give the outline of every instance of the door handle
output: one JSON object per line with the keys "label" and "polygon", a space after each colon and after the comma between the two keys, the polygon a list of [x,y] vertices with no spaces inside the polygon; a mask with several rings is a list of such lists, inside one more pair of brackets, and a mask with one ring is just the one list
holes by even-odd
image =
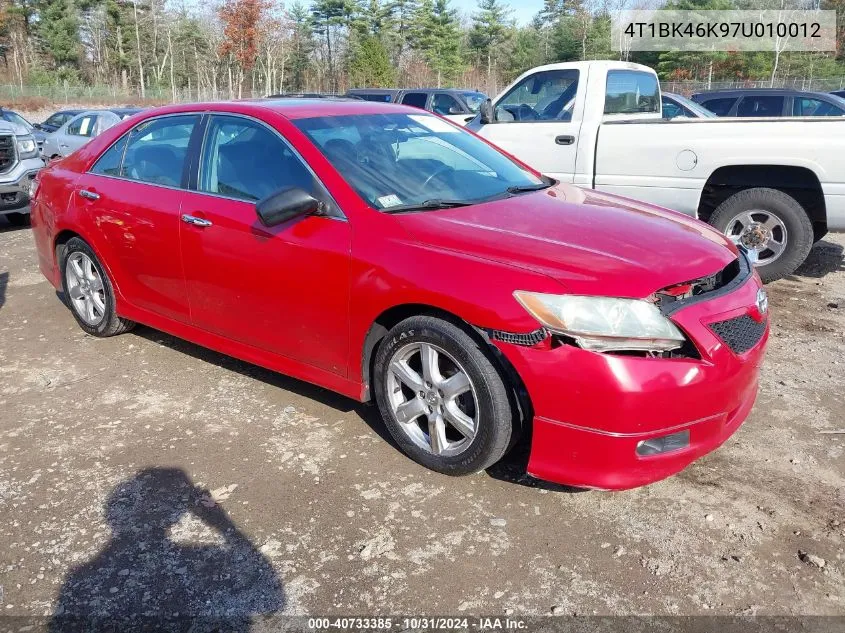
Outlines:
{"label": "door handle", "polygon": [[570,135],[562,135],[555,138],[555,143],[559,145],[571,145],[575,142],[575,137]]}
{"label": "door handle", "polygon": [[89,200],[97,200],[100,198],[100,194],[96,193],[92,191],[82,189],[77,192],[80,196]]}
{"label": "door handle", "polygon": [[213,224],[211,221],[201,218],[187,214],[183,214],[181,217],[182,221],[189,224],[200,227],[209,227]]}

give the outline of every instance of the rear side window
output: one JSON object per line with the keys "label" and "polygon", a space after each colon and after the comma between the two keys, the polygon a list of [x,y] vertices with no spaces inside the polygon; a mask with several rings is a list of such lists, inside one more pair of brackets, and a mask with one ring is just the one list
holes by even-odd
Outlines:
{"label": "rear side window", "polygon": [[842,116],[845,112],[840,108],[823,100],[803,97],[795,97],[793,103],[793,116]]}
{"label": "rear side window", "polygon": [[195,126],[199,119],[198,115],[177,115],[148,120],[140,124],[129,133],[124,158],[119,176],[147,183],[176,187],[181,186],[187,155],[189,142]]}
{"label": "rear side window", "polygon": [[610,70],[607,75],[606,92],[604,114],[619,114],[656,113],[660,111],[659,92],[657,77],[653,74],[639,71],[621,70]]}
{"label": "rear side window", "polygon": [[701,104],[706,108],[718,116],[722,117],[727,116],[730,112],[737,99],[736,97],[731,97],[729,98],[716,98],[703,100]]}
{"label": "rear side window", "polygon": [[780,117],[783,113],[784,97],[771,95],[744,96],[737,109],[737,117]]}
{"label": "rear side window", "polygon": [[419,108],[424,109],[427,101],[427,93],[414,93],[408,93],[403,96],[402,100],[402,104]]}
{"label": "rear side window", "polygon": [[355,94],[355,96],[367,101],[385,103],[390,103],[392,100],[392,95],[388,94],[380,94],[367,93],[363,94]]}
{"label": "rear side window", "polygon": [[91,169],[92,173],[111,176],[119,176],[122,161],[128,138],[128,133],[111,146],[97,161]]}

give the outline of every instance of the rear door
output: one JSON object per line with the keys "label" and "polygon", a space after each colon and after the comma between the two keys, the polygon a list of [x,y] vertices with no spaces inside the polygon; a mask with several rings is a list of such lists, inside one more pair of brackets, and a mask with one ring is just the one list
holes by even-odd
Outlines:
{"label": "rear door", "polygon": [[736,116],[745,118],[748,117],[780,117],[784,116],[786,98],[784,95],[756,94],[743,96],[736,108]]}
{"label": "rear door", "polygon": [[414,91],[407,91],[401,95],[401,104],[422,109],[427,109],[428,104],[429,94],[424,92]]}
{"label": "rear door", "polygon": [[734,107],[739,97],[714,97],[710,98],[704,97],[699,102],[701,105],[720,117],[725,117],[734,116]]}
{"label": "rear door", "polygon": [[97,114],[91,113],[80,117],[70,123],[65,129],[64,133],[60,132],[57,140],[60,152],[62,156],[66,156],[81,147],[95,136],[95,131],[97,123]]}
{"label": "rear door", "polygon": [[[182,205],[181,242],[193,323],[203,330],[345,376],[347,369],[351,228],[308,166],[276,130],[253,118],[215,113],[209,117],[200,156],[195,191],[187,192]],[[266,228],[257,218],[255,202],[285,187],[300,187],[326,203],[329,216],[302,216],[276,226]]]}
{"label": "rear door", "polygon": [[179,214],[184,194],[183,187],[187,182],[187,159],[189,142],[199,120],[199,114],[165,116],[146,120],[115,142],[77,182],[74,202],[81,211],[92,216],[101,236],[95,246],[106,263],[121,295],[133,306],[167,318],[183,322],[189,322],[188,306],[180,254],[179,232],[180,228]]}

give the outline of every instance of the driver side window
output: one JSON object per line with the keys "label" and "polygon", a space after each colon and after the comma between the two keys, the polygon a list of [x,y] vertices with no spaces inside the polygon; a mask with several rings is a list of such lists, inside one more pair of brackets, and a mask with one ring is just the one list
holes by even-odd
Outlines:
{"label": "driver side window", "polygon": [[579,80],[579,71],[570,69],[546,71],[533,74],[524,79],[511,89],[496,105],[496,118],[499,123],[544,121],[571,121],[572,113]]}

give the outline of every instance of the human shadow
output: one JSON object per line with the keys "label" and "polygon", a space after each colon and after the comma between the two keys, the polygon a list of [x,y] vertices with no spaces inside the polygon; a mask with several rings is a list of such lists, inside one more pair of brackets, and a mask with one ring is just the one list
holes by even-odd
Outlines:
{"label": "human shadow", "polygon": [[105,505],[106,518],[112,531],[111,539],[94,559],[72,570],[64,581],[48,631],[54,632],[123,631],[133,630],[243,632],[250,629],[252,618],[280,611],[284,606],[283,588],[270,563],[235,525],[211,494],[195,486],[184,470],[173,468],[148,468],[115,487]]}

